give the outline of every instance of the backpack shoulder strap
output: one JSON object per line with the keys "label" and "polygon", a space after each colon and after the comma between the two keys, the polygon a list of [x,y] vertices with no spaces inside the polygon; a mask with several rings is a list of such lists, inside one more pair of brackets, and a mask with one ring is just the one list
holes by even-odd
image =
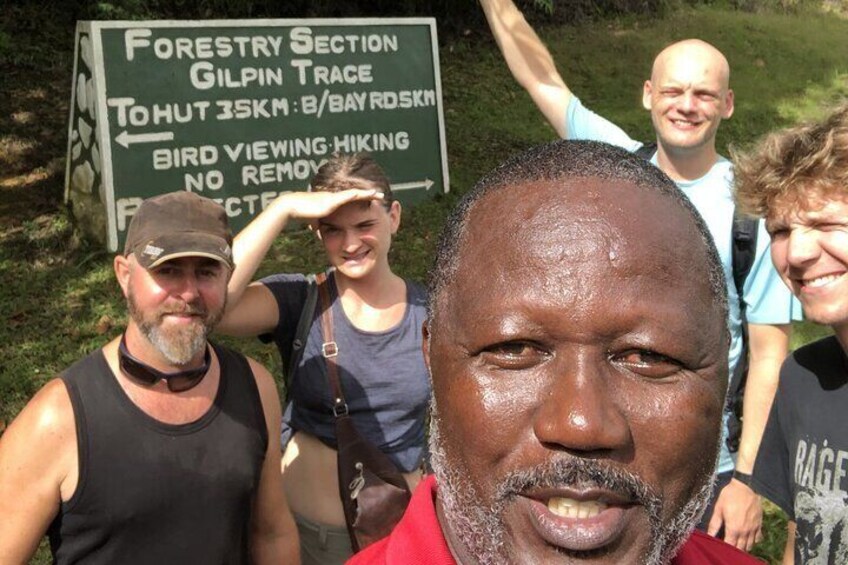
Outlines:
{"label": "backpack shoulder strap", "polygon": [[743,297],[744,283],[753,265],[756,253],[758,230],[758,220],[735,211],[732,232],[732,269],[734,282],[740,301],[740,307],[744,313],[745,307]]}
{"label": "backpack shoulder strap", "polygon": [[657,142],[647,142],[634,152],[636,156],[645,160],[650,160],[652,156],[653,156],[657,149]]}
{"label": "backpack shoulder strap", "polygon": [[313,320],[317,302],[318,292],[316,277],[313,273],[306,277],[307,287],[307,292],[305,301],[299,319],[289,358],[289,362],[285,377],[286,391],[286,397],[289,397],[290,386],[293,376],[299,364],[303,351]]}
{"label": "backpack shoulder strap", "polygon": [[746,305],[744,298],[744,284],[752,268],[756,253],[758,233],[758,219],[747,217],[734,210],[734,215],[732,231],[732,246],[731,257],[733,278],[739,301],[742,342],[742,350],[740,356],[730,380],[727,402],[731,415],[728,425],[728,433],[727,443],[730,451],[734,452],[738,450],[739,442],[741,435],[741,420],[743,408],[743,397],[747,379],[748,368],[749,340],[747,324]]}

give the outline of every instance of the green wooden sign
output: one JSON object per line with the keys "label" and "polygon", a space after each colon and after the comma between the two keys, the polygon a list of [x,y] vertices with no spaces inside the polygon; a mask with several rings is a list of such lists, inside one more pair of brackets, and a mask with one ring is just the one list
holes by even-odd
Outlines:
{"label": "green wooden sign", "polygon": [[105,240],[110,251],[119,250],[131,216],[144,198],[176,190],[190,190],[223,203],[235,229],[241,229],[282,191],[305,190],[312,175],[331,153],[370,152],[385,169],[400,200],[409,205],[449,188],[435,21],[431,19],[341,19],[337,20],[242,20],[130,22],[100,21],[78,22],[66,178],[66,198],[85,230]]}

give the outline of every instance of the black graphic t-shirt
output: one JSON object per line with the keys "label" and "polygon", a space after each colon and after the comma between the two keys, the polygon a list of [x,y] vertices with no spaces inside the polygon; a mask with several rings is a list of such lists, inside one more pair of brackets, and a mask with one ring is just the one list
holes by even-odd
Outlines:
{"label": "black graphic t-shirt", "polygon": [[795,543],[795,562],[807,564],[848,563],[848,360],[836,337],[828,337],[798,349],[783,364],[778,388],[753,471],[753,489],[782,508],[797,525]]}

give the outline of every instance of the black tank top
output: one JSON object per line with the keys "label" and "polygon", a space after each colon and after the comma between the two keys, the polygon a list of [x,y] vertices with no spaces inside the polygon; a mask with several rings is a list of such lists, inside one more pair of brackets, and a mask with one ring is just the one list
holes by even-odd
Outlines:
{"label": "black tank top", "polygon": [[155,420],[135,405],[121,388],[100,349],[69,368],[61,376],[69,393],[75,417],[79,459],[79,482],[71,499],[60,506],[60,511],[48,530],[55,563],[118,564],[225,564],[249,563],[248,548],[250,517],[268,441],[264,415],[254,377],[244,356],[218,346],[213,346],[221,364],[220,384],[212,406],[198,421],[182,425],[170,425]]}

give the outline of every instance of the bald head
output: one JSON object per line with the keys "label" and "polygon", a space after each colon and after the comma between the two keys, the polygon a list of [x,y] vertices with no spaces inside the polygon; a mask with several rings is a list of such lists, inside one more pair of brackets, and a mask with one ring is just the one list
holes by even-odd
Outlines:
{"label": "bald head", "polygon": [[730,68],[726,57],[716,48],[710,44],[700,39],[687,39],[672,44],[663,49],[656,57],[652,67],[651,80],[656,83],[665,73],[667,66],[682,65],[698,67],[707,75],[716,78],[724,89],[729,88]]}
{"label": "bald head", "polygon": [[721,121],[732,116],[734,109],[734,95],[729,86],[729,64],[723,54],[710,44],[698,39],[687,39],[666,47],[655,59],[650,80],[645,81],[643,89],[643,106],[650,111],[660,149],[664,157],[685,157],[686,168],[663,168],[676,179],[693,179],[702,176],[715,162],[717,158],[715,143],[716,134]]}

